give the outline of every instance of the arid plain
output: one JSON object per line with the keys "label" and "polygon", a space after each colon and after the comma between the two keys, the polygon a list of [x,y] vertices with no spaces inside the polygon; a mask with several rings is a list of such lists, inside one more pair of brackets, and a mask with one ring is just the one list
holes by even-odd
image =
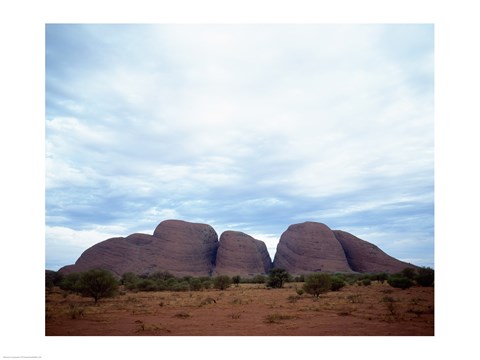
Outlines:
{"label": "arid plain", "polygon": [[63,291],[56,287],[46,292],[46,336],[53,336],[195,336],[263,336],[269,335],[292,336],[370,336],[434,336],[434,287],[416,287],[402,290],[374,280],[370,286],[348,285],[339,290],[322,294],[318,299],[306,294],[298,295],[297,290],[302,288],[302,283],[287,283],[281,289],[270,289],[261,284],[241,284],[223,290],[209,289],[198,291],[174,292],[169,291],[153,292],[134,292],[121,290],[116,297],[101,299],[96,306],[92,299]]}

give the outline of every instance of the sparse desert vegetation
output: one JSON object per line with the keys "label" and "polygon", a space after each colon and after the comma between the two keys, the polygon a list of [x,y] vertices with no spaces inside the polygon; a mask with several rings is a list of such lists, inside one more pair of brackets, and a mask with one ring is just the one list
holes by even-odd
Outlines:
{"label": "sparse desert vegetation", "polygon": [[[227,286],[212,287],[217,278],[174,277],[167,273],[158,273],[147,276],[125,275],[118,281],[118,289],[113,297],[102,297],[96,300],[78,289],[67,289],[73,278],[82,279],[82,274],[53,279],[53,274],[49,274],[46,291],[46,335],[258,335],[434,335],[434,286],[422,286],[415,281],[417,276],[433,275],[433,270],[430,271],[418,270],[413,274],[408,273],[414,285],[408,288],[393,287],[376,274],[369,275],[370,285],[363,284],[366,274],[342,274],[315,276],[307,274],[284,282],[282,287],[276,288],[268,287],[269,278],[264,277],[265,283],[259,283],[257,279],[240,279],[237,286],[230,286],[231,282],[221,278]],[[306,291],[305,286],[309,282],[293,282],[300,279],[307,281],[317,280],[318,291]],[[326,276],[330,277],[330,291],[325,289]],[[388,278],[400,278],[399,273]],[[429,282],[422,278],[422,284]],[[344,285],[337,288],[340,282]]]}

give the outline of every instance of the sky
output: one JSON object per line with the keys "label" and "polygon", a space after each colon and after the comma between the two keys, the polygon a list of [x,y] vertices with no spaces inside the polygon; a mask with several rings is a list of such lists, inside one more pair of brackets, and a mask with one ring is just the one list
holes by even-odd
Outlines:
{"label": "sky", "polygon": [[321,222],[334,229],[347,231],[378,246],[390,255],[417,265],[434,267],[434,26],[430,24],[380,25],[47,25],[45,51],[45,234],[46,268],[54,270],[74,262],[89,247],[108,238],[139,232],[151,234],[162,220],[174,219],[211,224],[219,236],[225,230],[242,231],[265,242],[272,259],[281,234],[292,224],[308,221]]}

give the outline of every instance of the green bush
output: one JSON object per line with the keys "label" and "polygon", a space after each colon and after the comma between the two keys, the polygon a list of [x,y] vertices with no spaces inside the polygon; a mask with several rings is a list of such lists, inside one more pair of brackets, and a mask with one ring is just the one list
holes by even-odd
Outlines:
{"label": "green bush", "polygon": [[204,289],[208,289],[212,288],[213,283],[211,279],[204,279],[206,280],[202,280],[202,286]]}
{"label": "green bush", "polygon": [[285,282],[288,282],[291,276],[290,275],[285,269],[275,268],[277,269],[272,269],[269,274],[269,277],[267,282],[267,286],[271,288],[282,288]]}
{"label": "green bush", "polygon": [[198,278],[191,278],[189,282],[190,290],[193,291],[199,291],[203,288],[201,280]]}
{"label": "green bush", "polygon": [[368,286],[371,285],[371,279],[369,278],[364,278],[363,280],[362,278],[362,283],[364,286]]}
{"label": "green bush", "polygon": [[407,279],[413,280],[416,276],[416,272],[414,268],[406,267],[408,268],[403,269],[400,274],[404,277],[409,278]]}
{"label": "green bush", "polygon": [[333,291],[337,291],[344,287],[345,285],[345,281],[338,276],[331,276],[331,290]]}
{"label": "green bush", "polygon": [[54,271],[50,270],[46,270],[45,273],[45,284],[46,288],[51,288],[54,286],[59,286],[64,277],[61,273]]}
{"label": "green bush", "polygon": [[322,273],[313,273],[305,276],[305,281],[303,287],[304,291],[309,294],[313,295],[313,296],[318,298],[320,294],[330,291],[332,282],[331,278],[328,274]]}
{"label": "green bush", "polygon": [[189,291],[190,289],[190,285],[187,281],[183,280],[184,281],[180,281],[174,284],[173,287],[170,288],[171,291]]}
{"label": "green bush", "polygon": [[418,269],[418,273],[415,278],[415,280],[418,285],[426,287],[427,286],[433,286],[434,282],[434,270],[428,267],[424,268],[420,268]]}
{"label": "green bush", "polygon": [[388,274],[384,272],[380,273],[379,273],[372,275],[372,280],[375,280],[383,284],[388,278]]}
{"label": "green bush", "polygon": [[136,285],[136,288],[141,291],[157,291],[158,289],[157,284],[154,280],[150,279],[142,279],[138,281]]}
{"label": "green bush", "polygon": [[138,283],[140,282],[140,278],[135,274],[131,272],[129,272],[123,274],[120,281],[122,285],[124,285],[126,289],[131,290],[137,289],[138,287]]}
{"label": "green bush", "polygon": [[112,297],[115,293],[118,287],[118,283],[114,276],[109,271],[101,269],[93,269],[88,271],[87,271],[80,274],[79,285],[80,283],[80,293],[84,296],[93,297],[96,305],[100,298]]}
{"label": "green bush", "polygon": [[45,286],[48,290],[49,289],[53,288],[54,284],[54,282],[55,272],[53,271],[46,270],[45,273]]}
{"label": "green bush", "polygon": [[215,289],[224,290],[229,287],[232,283],[232,279],[228,276],[224,275],[220,275],[216,277],[215,277],[213,281],[213,285]]}
{"label": "green bush", "polygon": [[358,274],[341,274],[341,276],[348,285],[352,285],[356,284],[361,275]]}
{"label": "green bush", "polygon": [[399,275],[394,275],[389,277],[387,281],[389,285],[395,288],[407,289],[414,285],[413,281],[410,279],[406,277]]}
{"label": "green bush", "polygon": [[266,283],[267,279],[266,276],[260,274],[258,275],[257,275],[252,278],[252,282],[258,284],[262,284]]}
{"label": "green bush", "polygon": [[241,280],[241,277],[238,275],[232,277],[232,281],[235,286],[238,286]]}
{"label": "green bush", "polygon": [[72,273],[67,275],[62,279],[62,280],[59,285],[62,290],[66,290],[74,292],[80,292],[81,290],[80,277],[81,273]]}
{"label": "green bush", "polygon": [[163,280],[165,281],[171,279],[175,279],[175,276],[166,271],[159,271],[155,272],[150,275],[147,277],[153,280]]}

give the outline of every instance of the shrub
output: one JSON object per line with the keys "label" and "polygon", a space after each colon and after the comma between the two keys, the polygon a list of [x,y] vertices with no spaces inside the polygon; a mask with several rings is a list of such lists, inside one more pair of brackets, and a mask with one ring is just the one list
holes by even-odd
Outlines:
{"label": "shrub", "polygon": [[47,270],[46,269],[45,276],[45,286],[48,290],[49,289],[53,288],[54,284],[54,280],[55,272]]}
{"label": "shrub", "polygon": [[352,285],[356,284],[359,278],[360,278],[359,274],[342,274],[342,276],[347,284]]}
{"label": "shrub", "polygon": [[388,278],[388,274],[384,272],[383,272],[373,275],[372,281],[373,280],[374,280],[378,281],[383,284]]}
{"label": "shrub", "polygon": [[241,277],[238,275],[232,277],[232,281],[235,286],[238,286],[241,280]]}
{"label": "shrub", "polygon": [[253,283],[262,284],[266,283],[267,279],[264,275],[259,275],[261,274],[254,276],[252,280]]}
{"label": "shrub", "polygon": [[414,268],[406,267],[408,268],[403,269],[400,274],[404,277],[409,278],[407,279],[413,280],[415,278],[416,274],[416,272]]}
{"label": "shrub", "polygon": [[171,289],[175,287],[177,283],[177,279],[172,277],[173,278],[169,278],[164,281],[166,289]]}
{"label": "shrub", "polygon": [[62,290],[66,290],[74,292],[80,292],[81,289],[80,278],[81,273],[72,273],[67,275],[66,275],[60,283],[59,285]]}
{"label": "shrub", "polygon": [[85,316],[85,309],[84,307],[77,304],[69,304],[69,308],[68,312],[71,319],[77,319],[81,317]]}
{"label": "shrub", "polygon": [[94,299],[96,305],[99,299],[113,296],[118,286],[118,282],[110,272],[106,270],[100,269],[93,269],[80,274],[80,280],[79,278],[80,287],[80,291],[82,295],[95,298]]}
{"label": "shrub", "polygon": [[304,274],[302,274],[300,275],[295,277],[294,280],[296,282],[303,282],[305,281],[305,277]]}
{"label": "shrub", "polygon": [[201,280],[198,278],[191,278],[189,282],[190,290],[193,291],[199,291],[203,288]]}
{"label": "shrub", "polygon": [[362,284],[365,286],[367,286],[371,285],[371,279],[369,278],[365,278],[362,280]]}
{"label": "shrub", "polygon": [[178,313],[177,313],[173,316],[175,317],[183,319],[189,318],[191,315],[188,313],[184,312],[180,312]]}
{"label": "shrub", "polygon": [[340,277],[336,276],[331,276],[331,290],[333,291],[337,291],[345,286],[345,282]]}
{"label": "shrub", "polygon": [[404,289],[410,288],[413,284],[412,280],[406,277],[398,275],[393,276],[389,277],[387,281],[389,285],[395,288],[399,288]]}
{"label": "shrub", "polygon": [[298,289],[297,288],[296,293],[301,296],[302,295],[304,294],[304,290],[302,289]]}
{"label": "shrub", "polygon": [[273,288],[282,288],[285,282],[289,281],[290,277],[290,275],[285,269],[275,268],[277,269],[272,269],[269,274],[268,283],[267,281],[267,286]]}
{"label": "shrub", "polygon": [[305,281],[303,287],[304,291],[309,294],[313,295],[313,296],[318,298],[321,293],[328,292],[331,288],[331,278],[328,274],[320,273],[314,273],[309,275],[305,276]]}
{"label": "shrub", "polygon": [[382,302],[384,302],[386,304],[387,308],[392,315],[395,314],[396,308],[395,303],[394,305],[395,301],[394,297],[386,296],[384,298],[383,296]]}
{"label": "shrub", "polygon": [[45,270],[45,284],[46,288],[51,288],[54,286],[59,286],[64,277],[61,273],[50,270]]}
{"label": "shrub", "polygon": [[180,282],[176,282],[172,288],[169,290],[176,291],[188,291],[190,288],[190,284],[186,281],[178,281]]}
{"label": "shrub", "polygon": [[230,286],[232,282],[231,278],[228,276],[224,275],[220,275],[216,277],[215,277],[213,281],[213,285],[215,289],[224,290]]}
{"label": "shrub", "polygon": [[147,277],[153,280],[164,280],[175,279],[175,277],[173,275],[166,271],[156,271]]}
{"label": "shrub", "polygon": [[207,280],[202,280],[202,287],[205,289],[210,289],[212,286],[212,280],[210,279],[205,279]]}
{"label": "shrub", "polygon": [[131,272],[127,272],[129,273],[124,273],[121,278],[121,284],[122,284],[129,290],[133,290],[137,288],[140,281],[140,278],[135,274]]}
{"label": "shrub", "polygon": [[428,268],[422,268],[418,269],[418,273],[416,277],[415,278],[416,283],[421,286],[433,286],[434,282],[434,270],[430,268],[426,267]]}
{"label": "shrub", "polygon": [[285,314],[274,313],[276,314],[272,314],[265,316],[265,322],[268,323],[278,323],[282,320],[288,320],[297,318],[293,315]]}
{"label": "shrub", "polygon": [[142,279],[137,282],[136,287],[138,290],[145,291],[156,291],[158,290],[156,282],[151,279]]}

